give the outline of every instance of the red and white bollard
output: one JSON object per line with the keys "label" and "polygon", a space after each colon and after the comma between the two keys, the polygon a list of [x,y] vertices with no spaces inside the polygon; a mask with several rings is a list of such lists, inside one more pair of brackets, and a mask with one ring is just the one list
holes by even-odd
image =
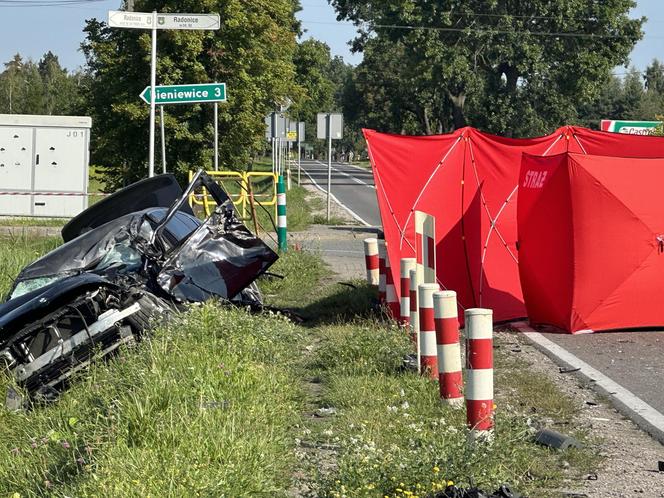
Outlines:
{"label": "red and white bollard", "polygon": [[400,300],[400,320],[402,324],[410,324],[410,271],[415,269],[415,258],[402,258],[400,262],[400,289],[401,293]]}
{"label": "red and white bollard", "polygon": [[409,271],[410,279],[410,293],[409,297],[410,313],[411,338],[417,354],[417,358],[418,372],[420,367],[420,357],[419,334],[419,316],[417,288],[418,288],[417,274],[417,270],[414,269]]}
{"label": "red and white bollard", "polygon": [[466,387],[465,391],[467,412],[467,423],[470,430],[469,438],[473,441],[479,439],[491,439],[494,425],[493,408],[493,331],[492,310],[477,308],[465,310],[466,350]]}
{"label": "red and white bollard", "polygon": [[419,327],[420,361],[420,373],[424,374],[436,380],[439,378],[438,371],[438,360],[436,340],[436,331],[434,315],[434,305],[433,294],[439,290],[439,285],[431,283],[423,283],[418,286]]}
{"label": "red and white bollard", "polygon": [[400,309],[399,302],[397,297],[393,274],[391,269],[389,256],[387,252],[387,245],[386,243],[385,264],[385,279],[386,283],[385,290],[385,298],[388,310],[393,319],[398,319],[400,315]]}
{"label": "red and white bollard", "polygon": [[435,242],[435,217],[421,211],[415,211],[416,257],[416,261],[419,277],[423,283],[436,283],[436,265]]}
{"label": "red and white bollard", "polygon": [[379,266],[378,243],[377,238],[368,238],[364,240],[364,248],[367,279],[368,284],[372,286],[379,286]]}
{"label": "red and white bollard", "polygon": [[437,345],[440,394],[442,400],[451,406],[462,406],[464,398],[462,392],[463,384],[462,375],[461,352],[459,337],[459,328],[456,291],[440,291],[433,294],[434,311]]}
{"label": "red and white bollard", "polygon": [[386,262],[386,245],[384,239],[378,239],[377,242],[378,247],[379,267],[379,280],[378,293],[379,303],[381,304],[385,303],[386,299],[386,270],[385,266]]}

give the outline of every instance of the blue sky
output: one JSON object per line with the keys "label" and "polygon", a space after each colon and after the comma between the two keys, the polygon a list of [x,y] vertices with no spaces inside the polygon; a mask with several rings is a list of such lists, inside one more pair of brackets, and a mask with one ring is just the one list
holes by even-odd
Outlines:
{"label": "blue sky", "polygon": [[[103,0],[84,5],[52,7],[14,7],[0,6],[0,62],[7,62],[17,52],[36,61],[49,49],[59,56],[61,63],[70,70],[82,65],[84,59],[78,48],[83,38],[82,30],[85,19],[95,17],[106,20],[107,11],[117,9],[121,0]],[[313,37],[326,42],[331,48],[333,54],[343,56],[346,61],[355,64],[361,62],[361,54],[350,54],[348,43],[355,35],[355,28],[345,23],[337,23],[335,13],[325,0],[301,0],[303,9],[298,15],[306,31],[304,38]],[[633,16],[647,16],[649,20],[645,27],[645,37],[635,48],[631,56],[631,63],[642,71],[655,56],[664,60],[664,52],[661,48],[664,43],[664,0],[637,0],[637,7],[633,12]]]}

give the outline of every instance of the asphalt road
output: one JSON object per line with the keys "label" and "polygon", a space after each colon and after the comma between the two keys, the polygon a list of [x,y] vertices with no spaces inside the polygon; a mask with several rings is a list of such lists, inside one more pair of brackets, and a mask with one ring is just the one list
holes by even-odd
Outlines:
{"label": "asphalt road", "polygon": [[[578,335],[564,334],[539,330],[545,337],[574,355],[629,391],[664,415],[664,331],[620,331]],[[332,176],[332,193],[345,207],[355,213],[367,225],[380,226],[380,219],[371,171],[345,164],[333,163]],[[303,161],[302,166],[312,180],[325,192],[327,187],[327,164],[315,161]],[[346,258],[363,258],[361,240],[358,240],[356,248],[344,248]],[[361,269],[361,261],[356,266]]]}
{"label": "asphalt road", "polygon": [[[381,222],[376,199],[376,192],[371,171],[368,169],[343,163],[332,163],[332,173],[331,192],[339,204],[348,209],[360,223],[366,226],[380,226]],[[305,174],[311,182],[323,191],[327,193],[328,165],[324,162],[308,160],[302,160],[301,163],[303,176]]]}

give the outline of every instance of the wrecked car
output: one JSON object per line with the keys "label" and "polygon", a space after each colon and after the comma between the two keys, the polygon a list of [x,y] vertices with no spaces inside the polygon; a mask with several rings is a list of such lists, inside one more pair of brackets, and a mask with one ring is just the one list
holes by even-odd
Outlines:
{"label": "wrecked car", "polygon": [[[93,357],[106,356],[123,344],[139,339],[154,318],[163,318],[172,310],[188,303],[219,299],[260,307],[261,296],[254,281],[278,259],[275,252],[246,228],[238,218],[231,200],[224,190],[205,173],[200,170],[184,192],[172,175],[162,175],[135,183],[102,200],[71,220],[62,230],[64,244],[23,269],[15,280],[6,302],[0,305],[0,368],[4,365],[32,398],[48,400],[54,399],[73,374],[85,367]],[[188,203],[189,195],[201,188],[206,189],[218,206],[206,220],[196,218]]]}

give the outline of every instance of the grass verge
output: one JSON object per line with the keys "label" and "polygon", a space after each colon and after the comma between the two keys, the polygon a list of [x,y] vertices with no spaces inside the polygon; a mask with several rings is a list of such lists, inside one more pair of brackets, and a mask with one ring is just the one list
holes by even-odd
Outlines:
{"label": "grass verge", "polygon": [[301,340],[301,332],[283,318],[250,316],[242,310],[222,308],[209,304],[194,309],[157,330],[153,337],[108,363],[100,363],[77,381],[58,403],[26,413],[0,412],[0,495],[41,496],[280,496],[289,487],[293,456],[291,430],[299,415],[301,396],[297,379],[297,362],[292,360]]}
{"label": "grass verge", "polygon": [[[413,349],[405,333],[370,307],[375,291],[359,281],[349,286],[333,282],[328,268],[316,254],[289,250],[272,270],[287,277],[283,279],[265,277],[260,284],[270,304],[293,308],[308,320],[299,327],[276,315],[257,316],[211,304],[196,307],[156,330],[154,335],[111,361],[101,362],[79,377],[58,403],[19,414],[0,409],[0,495],[39,496],[287,496],[294,487],[308,490],[309,496],[425,497],[443,488],[449,482],[493,488],[506,481],[530,496],[554,496],[563,479],[586,473],[598,462],[592,441],[573,424],[578,407],[543,376],[530,373],[527,364],[513,361],[501,348],[496,350],[497,421],[494,443],[468,446],[463,410],[453,410],[440,404],[436,382],[402,369],[402,357]],[[531,424],[547,419],[565,423],[588,449],[557,452],[534,444]],[[23,240],[0,250],[0,273],[10,279],[25,262],[56,244],[56,240]],[[311,416],[324,407],[330,416]],[[0,383],[0,393],[11,380],[4,378]]]}
{"label": "grass verge", "polygon": [[[501,393],[496,397],[497,409],[495,440],[489,444],[469,445],[464,412],[441,404],[436,382],[402,370],[401,358],[413,348],[400,327],[368,319],[348,325],[323,326],[316,332],[321,342],[309,365],[311,374],[322,380],[323,388],[319,405],[334,409],[336,413],[322,424],[315,422],[304,430],[321,445],[332,445],[338,448],[336,467],[327,473],[318,471],[322,466],[315,455],[305,462],[315,476],[315,496],[416,497],[431,496],[453,482],[463,486],[476,485],[492,491],[505,482],[529,496],[554,496],[563,479],[587,473],[598,461],[592,449],[593,442],[581,431],[574,432],[589,449],[559,452],[534,444],[531,426],[537,418],[560,420],[573,427],[575,404],[542,376],[533,376],[519,370],[523,365],[502,365],[496,381]],[[521,383],[528,376],[530,381]]]}

